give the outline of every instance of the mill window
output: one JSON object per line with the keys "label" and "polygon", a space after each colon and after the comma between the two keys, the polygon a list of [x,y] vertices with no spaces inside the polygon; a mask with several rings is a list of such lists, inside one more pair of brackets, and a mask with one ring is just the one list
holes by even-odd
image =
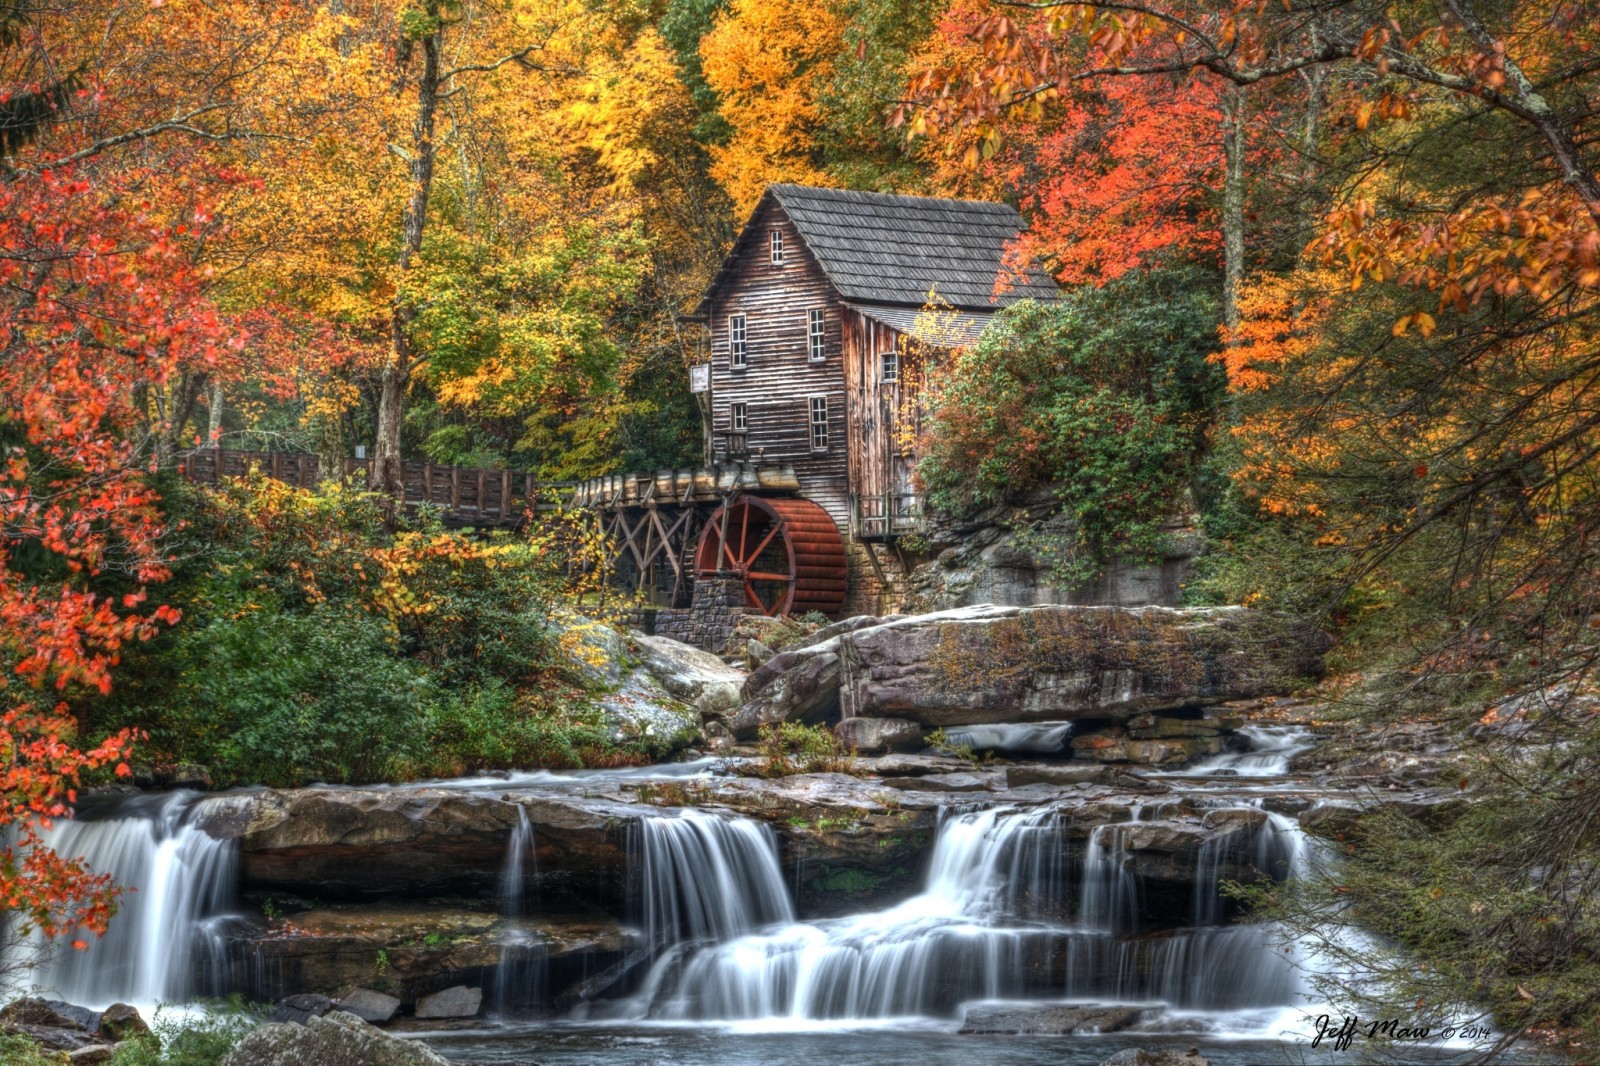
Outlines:
{"label": "mill window", "polygon": [[897,351],[892,350],[880,353],[881,367],[881,382],[888,384],[898,382],[899,359]]}
{"label": "mill window", "polygon": [[773,229],[770,233],[770,262],[776,266],[782,266],[785,261],[785,254],[783,233],[777,229]]}
{"label": "mill window", "polygon": [[747,323],[745,314],[735,314],[729,316],[729,366],[734,369],[744,369],[747,365]]}
{"label": "mill window", "polygon": [[808,313],[808,332],[809,354],[810,361],[815,362],[825,361],[826,353],[824,313],[822,309],[811,309]]}
{"label": "mill window", "polygon": [[737,402],[731,405],[731,429],[736,432],[745,432],[748,427],[748,418],[747,403]]}
{"label": "mill window", "polygon": [[810,400],[811,443],[813,451],[826,451],[829,446],[829,423],[828,400],[826,396],[812,396]]}

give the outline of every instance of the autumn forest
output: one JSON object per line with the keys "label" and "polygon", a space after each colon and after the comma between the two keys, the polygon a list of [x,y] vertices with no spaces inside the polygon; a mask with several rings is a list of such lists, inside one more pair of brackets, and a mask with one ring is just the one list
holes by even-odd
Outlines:
{"label": "autumn forest", "polygon": [[[252,1066],[272,1001],[312,992],[353,1012],[357,988],[420,1020],[447,985],[482,991],[484,1018],[684,1019],[950,1017],[966,1001],[1156,1002],[1213,1013],[1283,1007],[1313,984],[1335,1017],[1422,1019],[1482,1038],[1427,1046],[1428,1061],[1587,1062],[1600,1038],[1600,7],[1591,0],[1043,0],[0,0],[0,984],[89,1005],[188,1003],[152,1033],[97,1024],[103,1059],[39,1035],[70,1027],[42,1007],[0,1010],[0,1060]],[[618,532],[721,538],[702,577],[748,576],[781,527],[729,567],[730,488],[664,515],[569,507],[573,482],[760,458],[756,428],[718,422],[690,370],[723,359],[701,300],[771,185],[1007,204],[1021,216],[970,337],[874,369],[918,404],[896,441],[916,529],[840,520],[851,597],[870,583],[884,630],[735,597],[732,627],[654,645],[691,593],[618,582],[617,565],[683,577],[696,541],[647,558]],[[482,836],[484,875],[443,873],[395,895],[521,921],[596,905],[622,930],[586,955],[542,926],[536,981],[506,933],[419,925],[349,973],[259,962],[384,889],[288,869],[330,842],[270,843],[319,783],[375,790],[437,779],[555,789],[549,771],[586,775],[613,828],[651,805],[678,810],[600,844],[518,800]],[[1202,844],[1129,844],[1052,794],[1077,922],[1109,934],[1250,930],[1336,959],[1216,1001],[1184,998],[1209,981],[1132,938],[1147,985],[1011,985],[1049,967],[1025,952],[980,986],[931,990],[979,962],[860,964],[895,994],[788,1002],[873,945],[826,924],[907,899],[1001,929],[1047,927],[1034,818],[1017,782],[1028,780],[1116,794],[1122,821],[1192,819]],[[256,924],[193,950],[197,975],[87,989],[71,959],[121,959],[118,935],[159,891],[97,861],[92,828],[180,792],[172,826],[220,826],[227,796],[288,797],[210,837],[233,842],[216,909]],[[1170,611],[1186,638],[1144,620],[1018,615],[976,652],[951,628],[923,645],[893,626],[987,601],[1042,610]],[[497,522],[474,525],[405,500],[415,464],[506,474]],[[791,1044],[673,1044],[655,1060],[594,1042],[553,1061],[831,1061],[848,1052],[814,1033]],[[1152,1064],[1201,1041],[1219,1064],[1287,1060],[1229,1016],[1197,1037],[1128,1019]],[[662,863],[745,870],[732,825],[762,841],[781,905],[711,897]],[[1069,658],[1141,676],[1130,699],[1036,713],[1047,676]],[[262,467],[197,486],[184,471],[217,449],[307,457],[348,476],[299,485]],[[326,1062],[503,1062],[465,1039],[346,1051]],[[967,825],[1007,855],[982,890],[937,880]],[[998,536],[1035,582],[1025,600],[949,591],[993,563]],[[941,691],[872,699],[874,639]],[[921,1029],[866,1056],[956,1063],[963,1053]],[[1172,563],[1186,547],[1169,596],[1084,593]],[[734,949],[756,930],[798,970],[758,979]],[[809,648],[833,648],[827,710],[791,675]],[[824,810],[783,783],[811,776],[869,781]],[[1061,723],[1048,748],[1011,748],[971,729]],[[1408,1060],[1423,1044],[1369,1037],[1329,1061]],[[879,765],[854,717],[916,727]],[[1033,1061],[1097,1062],[1126,1045],[1097,1035]],[[1002,792],[987,815],[911,776]],[[812,451],[857,430],[811,402]],[[1286,781],[1237,785],[1252,743]],[[1061,286],[1056,300],[1006,297],[1033,270]],[[966,718],[936,708],[961,684],[985,685]],[[1226,817],[1276,845],[1210,843]],[[838,937],[819,963],[783,930]],[[1233,805],[1168,782],[1207,772]],[[902,827],[933,855],[889,864]],[[550,873],[580,853],[599,889]],[[1180,884],[1147,857],[1165,847],[1188,865]],[[202,898],[192,855],[173,893]],[[476,870],[457,840],[438,862]],[[926,316],[950,312],[931,282]]]}

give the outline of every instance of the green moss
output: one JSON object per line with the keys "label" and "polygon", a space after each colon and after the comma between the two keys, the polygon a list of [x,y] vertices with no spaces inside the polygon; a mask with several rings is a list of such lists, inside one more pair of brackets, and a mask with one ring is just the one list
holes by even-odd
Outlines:
{"label": "green moss", "polygon": [[877,891],[885,885],[905,876],[905,870],[901,868],[883,872],[873,872],[854,867],[834,868],[824,867],[824,874],[814,882],[816,888],[824,892],[851,895],[865,895]]}

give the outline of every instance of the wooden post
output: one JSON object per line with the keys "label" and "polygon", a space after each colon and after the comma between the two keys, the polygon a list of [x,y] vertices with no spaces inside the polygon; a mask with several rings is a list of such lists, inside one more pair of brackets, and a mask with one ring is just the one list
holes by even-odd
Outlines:
{"label": "wooden post", "polygon": [[424,502],[430,504],[433,502],[433,465],[431,461],[424,464],[423,473]]}
{"label": "wooden post", "polygon": [[450,505],[449,509],[453,514],[459,510],[460,504],[460,468],[453,465],[450,469]]}
{"label": "wooden post", "polygon": [[499,507],[499,518],[505,522],[510,516],[510,509],[512,476],[509,470],[502,470],[501,475],[501,493]]}

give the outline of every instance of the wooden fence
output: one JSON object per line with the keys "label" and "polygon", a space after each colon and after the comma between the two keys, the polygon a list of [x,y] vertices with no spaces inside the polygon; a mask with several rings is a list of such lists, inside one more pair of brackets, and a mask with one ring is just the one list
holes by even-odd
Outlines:
{"label": "wooden fence", "polygon": [[[404,464],[404,504],[408,509],[428,505],[439,508],[448,524],[477,526],[520,524],[528,512],[556,511],[570,503],[575,483],[538,481],[532,473],[409,462]],[[222,478],[244,476],[253,465],[270,478],[307,488],[326,478],[317,455],[295,453],[203,448],[186,453],[180,460],[181,476],[198,483],[215,484]],[[365,480],[368,459],[344,458],[338,476],[346,480]]]}

